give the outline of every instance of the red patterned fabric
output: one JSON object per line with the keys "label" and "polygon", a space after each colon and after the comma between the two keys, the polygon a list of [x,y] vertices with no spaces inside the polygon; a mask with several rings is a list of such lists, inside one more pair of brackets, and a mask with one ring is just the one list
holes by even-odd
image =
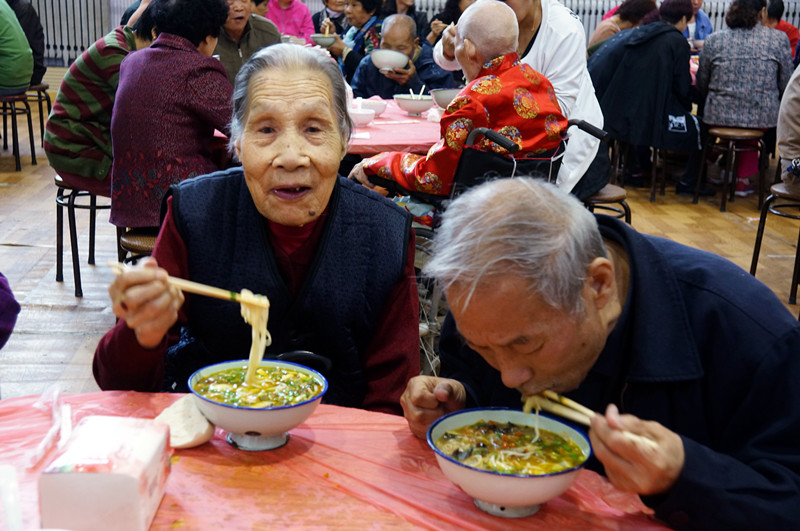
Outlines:
{"label": "red patterned fabric", "polygon": [[[567,119],[562,114],[551,83],[541,74],[526,64],[521,64],[515,52],[494,59],[484,64],[479,76],[465,87],[444,112],[440,122],[440,140],[431,148],[426,156],[400,152],[383,153],[372,157],[364,166],[365,173],[396,181],[404,188],[436,195],[448,195],[452,187],[454,173],[468,135],[476,127],[487,127],[499,132],[519,145],[520,149],[514,156],[519,158],[553,149],[559,145],[562,131],[566,128]],[[484,138],[478,143],[479,149],[505,154],[507,150]]]}

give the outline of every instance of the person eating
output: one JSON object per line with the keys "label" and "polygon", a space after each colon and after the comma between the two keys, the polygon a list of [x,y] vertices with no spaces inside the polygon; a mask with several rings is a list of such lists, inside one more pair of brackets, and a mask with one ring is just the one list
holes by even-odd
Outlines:
{"label": "person eating", "polygon": [[231,86],[235,83],[236,75],[243,64],[248,60],[250,56],[261,48],[281,42],[281,33],[273,22],[255,14],[252,10],[254,3],[247,0],[228,0],[228,16],[222,28],[214,52],[224,67]]}
{"label": "person eating", "polygon": [[502,406],[518,409],[522,399],[551,389],[595,411],[589,432],[595,458],[586,466],[604,473],[616,488],[639,494],[657,517],[679,529],[793,529],[800,520],[800,458],[795,443],[800,439],[800,324],[771,290],[734,264],[716,255],[639,233],[617,218],[591,214],[580,201],[553,185],[537,179],[499,179],[469,190],[451,203],[437,232],[435,252],[422,274],[442,283],[450,309],[440,336],[441,377],[419,376],[411,380],[401,400],[411,431],[422,438],[431,422],[442,415],[466,407]]}
{"label": "person eating", "polygon": [[381,21],[380,17],[382,1],[378,0],[347,0],[345,7],[345,15],[349,27],[343,36],[337,35],[334,23],[330,20],[323,21],[320,32],[332,34],[337,40],[327,49],[338,62],[347,82],[351,82],[353,76],[362,58],[380,46]]}
{"label": "person eating", "polygon": [[347,109],[345,84],[336,64],[320,49],[279,43],[258,52],[240,69],[234,90],[230,145],[243,166],[188,180],[172,188],[166,203],[166,214],[151,259],[117,277],[108,289],[119,323],[100,340],[93,362],[94,377],[102,389],[185,391],[188,377],[197,369],[220,361],[248,358],[252,334],[236,303],[192,295],[186,296],[166,282],[169,275],[237,291],[245,288],[270,299],[269,330],[273,339],[264,356],[272,359],[293,351],[308,351],[319,360],[330,385],[325,402],[399,414],[399,398],[409,378],[420,373],[418,338],[418,300],[414,269],[414,237],[409,214],[382,197],[336,174],[352,129]]}

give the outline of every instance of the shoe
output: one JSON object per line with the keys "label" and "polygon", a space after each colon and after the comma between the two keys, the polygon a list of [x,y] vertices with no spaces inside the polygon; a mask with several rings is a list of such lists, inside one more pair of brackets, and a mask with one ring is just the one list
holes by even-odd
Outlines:
{"label": "shoe", "polygon": [[[695,186],[694,184],[686,184],[680,181],[676,186],[676,194],[684,196],[694,196]],[[705,197],[709,197],[715,195],[716,190],[707,186],[703,185],[700,189],[699,195]]]}
{"label": "shoe", "polygon": [[754,193],[754,190],[752,186],[749,181],[750,180],[743,179],[737,180],[734,194],[739,197],[746,197]]}

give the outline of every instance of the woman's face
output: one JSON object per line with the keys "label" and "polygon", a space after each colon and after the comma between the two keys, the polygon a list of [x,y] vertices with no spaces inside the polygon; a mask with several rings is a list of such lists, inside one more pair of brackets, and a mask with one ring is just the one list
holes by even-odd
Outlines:
{"label": "woman's face", "polygon": [[345,0],[328,0],[324,2],[325,6],[331,10],[337,12],[341,12],[345,10],[346,2]]}
{"label": "woman's face", "polygon": [[413,7],[415,4],[415,0],[396,0],[396,6],[399,12],[401,6],[403,6],[407,9]]}
{"label": "woman's face", "polygon": [[361,2],[354,0],[346,0],[345,15],[350,25],[360,29],[371,17],[373,13],[365,11]]}
{"label": "woman's face", "polygon": [[305,69],[295,70],[271,69],[255,74],[249,83],[249,104],[241,137],[236,143],[236,152],[242,163],[247,185],[256,206],[260,213],[273,222],[289,226],[300,226],[317,218],[326,208],[336,181],[339,164],[346,151],[346,143],[342,137],[332,104],[334,91],[326,74]]}
{"label": "woman's face", "polygon": [[515,13],[516,17],[518,21],[522,21],[532,15],[533,8],[533,4],[532,0],[503,0]]}

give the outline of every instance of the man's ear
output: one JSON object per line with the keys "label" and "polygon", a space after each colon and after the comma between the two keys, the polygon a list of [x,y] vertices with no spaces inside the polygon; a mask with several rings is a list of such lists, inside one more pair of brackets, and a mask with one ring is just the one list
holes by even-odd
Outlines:
{"label": "man's ear", "polygon": [[599,309],[603,308],[611,299],[615,285],[616,278],[613,264],[607,258],[599,257],[593,260],[589,265],[587,269],[586,286],[590,290],[591,296],[594,301],[595,306]]}
{"label": "man's ear", "polygon": [[481,62],[479,56],[479,52],[477,48],[473,42],[469,38],[465,38],[463,42],[463,46],[468,58],[471,62]]}

